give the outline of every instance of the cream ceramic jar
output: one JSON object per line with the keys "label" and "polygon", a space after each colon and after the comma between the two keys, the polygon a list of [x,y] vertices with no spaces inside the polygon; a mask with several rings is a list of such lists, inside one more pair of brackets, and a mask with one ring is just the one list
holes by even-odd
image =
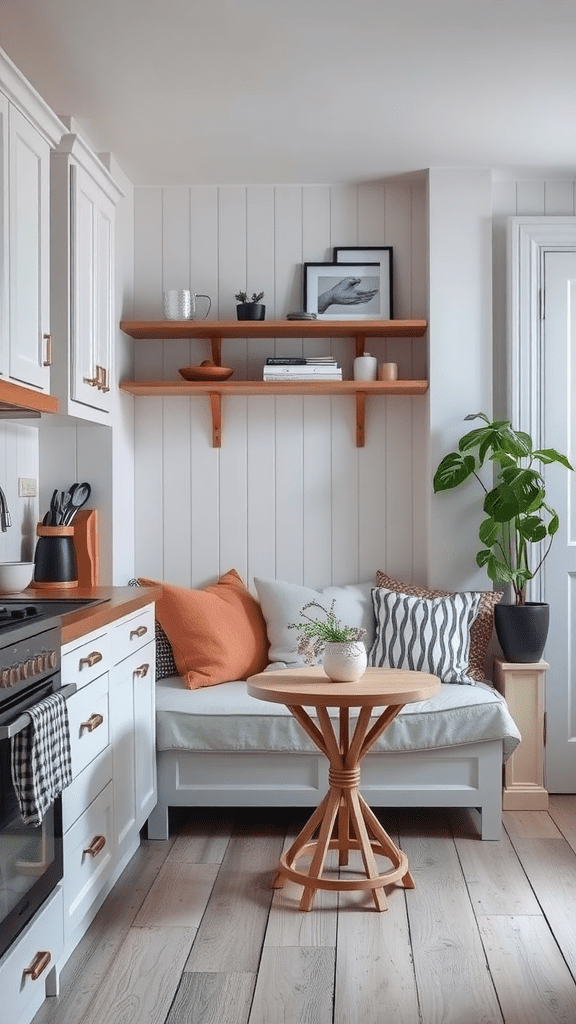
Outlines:
{"label": "cream ceramic jar", "polygon": [[361,381],[372,381],[376,380],[377,372],[377,360],[366,351],[363,355],[355,357],[353,371],[354,380]]}

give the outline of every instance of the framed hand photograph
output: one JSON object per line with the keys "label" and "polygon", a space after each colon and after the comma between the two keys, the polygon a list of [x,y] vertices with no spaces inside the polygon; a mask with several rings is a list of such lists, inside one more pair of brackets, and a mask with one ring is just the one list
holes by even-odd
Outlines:
{"label": "framed hand photograph", "polygon": [[388,313],[383,314],[382,319],[393,319],[393,291],[392,258],[393,250],[391,246],[341,246],[333,248],[333,258],[335,263],[366,263],[380,262],[388,281],[387,290],[389,297],[389,306]]}
{"label": "framed hand photograph", "polygon": [[319,319],[330,320],[357,319],[389,319],[389,293],[388,268],[379,263],[304,263],[303,307],[306,312],[315,313]]}

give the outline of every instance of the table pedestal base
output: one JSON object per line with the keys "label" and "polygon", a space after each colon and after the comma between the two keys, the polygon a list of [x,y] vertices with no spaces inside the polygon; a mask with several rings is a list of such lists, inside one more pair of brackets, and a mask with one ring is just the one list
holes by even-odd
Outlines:
{"label": "table pedestal base", "polygon": [[[277,889],[283,886],[285,879],[294,881],[305,887],[298,907],[304,911],[311,910],[316,889],[344,891],[371,890],[377,911],[387,910],[384,886],[400,880],[406,888],[414,888],[414,882],[408,869],[408,858],[393,842],[359,792],[360,772],[359,761],[401,709],[402,705],[386,708],[368,732],[372,708],[362,708],[350,743],[348,735],[348,708],[340,708],[340,742],[336,738],[326,708],[316,708],[320,730],[302,707],[290,707],[291,711],[330,760],[330,789],[286,854],[282,856],[273,884]],[[347,865],[351,849],[360,851],[366,877],[354,879],[322,878],[327,851],[339,850],[339,866]],[[390,860],[392,868],[380,873],[374,855],[380,855]],[[312,860],[307,872],[296,868],[297,860],[312,853]]]}

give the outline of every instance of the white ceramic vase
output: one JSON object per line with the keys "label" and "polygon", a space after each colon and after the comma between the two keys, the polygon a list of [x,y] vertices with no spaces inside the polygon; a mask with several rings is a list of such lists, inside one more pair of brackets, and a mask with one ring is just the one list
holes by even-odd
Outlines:
{"label": "white ceramic vase", "polygon": [[367,665],[367,652],[363,641],[351,641],[341,642],[327,642],[323,651],[322,665],[325,672],[330,679],[335,681],[350,682],[357,681],[365,672]]}

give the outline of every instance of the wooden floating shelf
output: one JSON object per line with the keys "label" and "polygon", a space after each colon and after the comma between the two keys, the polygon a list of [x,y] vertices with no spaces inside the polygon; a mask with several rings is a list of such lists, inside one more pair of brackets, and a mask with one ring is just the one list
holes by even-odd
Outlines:
{"label": "wooden floating shelf", "polygon": [[[405,338],[422,337],[427,331],[427,320],[341,320],[319,319],[315,320],[275,320],[253,321],[225,320],[182,321],[166,320],[122,320],[119,327],[133,339],[166,340],[199,338],[210,340],[212,361],[221,367],[221,346],[224,338],[321,338],[349,337],[354,339],[356,356],[363,355],[366,338]],[[351,381],[324,382],[320,381],[286,381],[276,382],[244,380],[215,382],[176,381],[127,381],[120,385],[122,390],[139,397],[163,397],[207,395],[210,401],[213,427],[213,447],[221,447],[221,404],[223,395],[262,395],[275,396],[298,395],[356,396],[356,445],[363,448],[365,441],[365,401],[367,395],[422,395],[428,390],[428,382],[423,380],[373,381],[369,382]]]}
{"label": "wooden floating shelf", "polygon": [[352,337],[359,334],[369,337],[416,337],[424,335],[427,328],[427,320],[319,320],[279,320],[249,321],[227,320],[178,321],[172,320],[122,320],[119,328],[135,339],[209,338],[218,336],[232,338],[283,337]]}
{"label": "wooden floating shelf", "polygon": [[336,396],[353,395],[356,400],[356,445],[363,448],[365,441],[365,398],[370,395],[391,396],[414,396],[426,394],[429,382],[424,380],[371,381],[299,382],[232,381],[216,382],[191,382],[183,381],[126,381],[120,384],[121,389],[137,397],[186,397],[205,395],[210,398],[213,426],[213,447],[221,447],[221,400],[224,395],[290,396],[297,395]]}
{"label": "wooden floating shelf", "polygon": [[320,381],[271,382],[260,380],[230,380],[211,382],[195,382],[182,380],[166,381],[126,381],[120,384],[121,389],[135,396],[160,397],[188,396],[212,393],[245,395],[283,395],[292,394],[307,395],[348,395],[360,392],[369,395],[422,395],[428,390],[428,380],[370,381],[369,382],[349,380],[324,382]]}
{"label": "wooden floating shelf", "polygon": [[356,355],[363,354],[366,337],[394,338],[421,337],[427,332],[427,321],[418,319],[402,320],[318,320],[297,321],[279,320],[250,321],[224,320],[218,321],[126,320],[120,321],[120,328],[135,340],[166,340],[200,338],[210,340],[213,360],[217,365],[221,365],[221,343],[224,338],[279,338],[354,337]]}

